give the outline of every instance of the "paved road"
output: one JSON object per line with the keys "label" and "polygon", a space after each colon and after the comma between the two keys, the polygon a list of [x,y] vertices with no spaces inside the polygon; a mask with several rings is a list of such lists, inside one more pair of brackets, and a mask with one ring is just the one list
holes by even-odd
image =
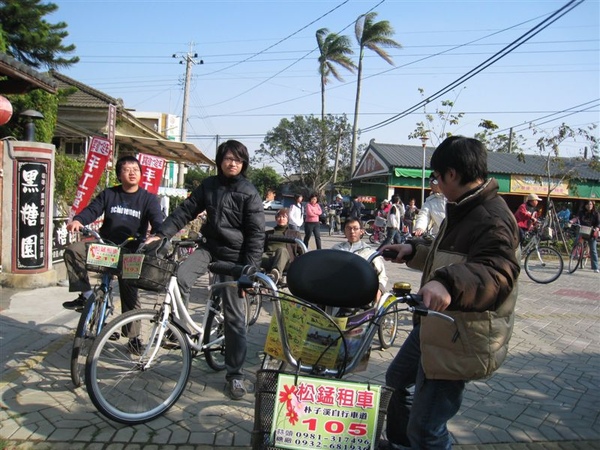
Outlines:
{"label": "paved road", "polygon": [[[174,407],[162,417],[144,425],[124,426],[107,420],[94,409],[84,388],[74,389],[69,378],[70,345],[78,314],[61,308],[61,303],[74,297],[59,286],[27,291],[0,291],[5,309],[0,312],[0,354],[1,368],[0,449],[176,449],[249,448],[254,415],[254,397],[249,395],[242,401],[234,402],[223,396],[224,375],[209,370],[202,358],[195,359],[189,387]],[[461,412],[448,424],[457,449],[600,449],[600,277],[588,270],[564,275],[554,284],[542,285],[531,282],[524,273],[519,282],[520,289],[515,328],[509,356],[504,366],[490,379],[468,383]],[[388,350],[373,350],[367,371],[351,375],[350,380],[383,383],[385,370],[398,348],[398,343]],[[257,324],[249,330],[248,378],[254,381],[270,315],[263,313]],[[391,281],[407,281],[418,287],[419,274],[398,265],[386,263]],[[324,247],[328,248],[342,238],[324,236]],[[152,303],[156,300],[150,295],[144,301]]]}

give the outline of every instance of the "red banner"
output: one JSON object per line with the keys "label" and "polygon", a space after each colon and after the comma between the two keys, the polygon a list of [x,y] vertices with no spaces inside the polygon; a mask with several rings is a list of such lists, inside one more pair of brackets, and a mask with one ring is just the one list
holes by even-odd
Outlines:
{"label": "red banner", "polygon": [[76,195],[71,210],[69,217],[71,218],[78,214],[89,202],[93,192],[99,181],[103,171],[107,163],[110,153],[110,140],[99,137],[93,137],[90,143],[89,149],[83,173],[79,181]]}
{"label": "red banner", "polygon": [[159,189],[165,168],[166,162],[164,158],[141,153],[138,153],[138,159],[142,168],[142,178],[140,186],[149,192],[157,195]]}

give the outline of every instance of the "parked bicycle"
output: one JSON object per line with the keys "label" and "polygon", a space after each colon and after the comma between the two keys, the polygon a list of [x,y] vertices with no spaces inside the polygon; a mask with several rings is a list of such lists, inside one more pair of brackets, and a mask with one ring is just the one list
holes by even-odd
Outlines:
{"label": "parked bicycle", "polygon": [[[203,354],[208,365],[215,370],[223,370],[225,366],[224,316],[221,306],[218,290],[235,282],[216,283],[209,286],[209,297],[200,322],[196,322],[190,315],[184,304],[178,287],[176,273],[178,263],[173,262],[173,252],[165,259],[141,254],[141,271],[138,281],[149,291],[166,292],[162,302],[153,309],[145,309],[130,311],[113,320],[99,335],[89,353],[86,363],[86,385],[89,396],[96,408],[105,416],[114,421],[132,425],[146,422],[160,416],[172,406],[184,391],[190,373],[192,357]],[[133,352],[120,340],[114,341],[110,339],[111,334],[133,324],[140,330],[139,339],[145,345],[137,352]],[[276,292],[277,288],[269,277],[260,273],[255,276],[260,278],[264,285]],[[218,274],[219,263],[211,263],[208,269]],[[124,261],[123,266],[125,271],[128,261]],[[225,264],[228,270],[232,266]]]}
{"label": "parked bicycle", "polygon": [[76,330],[71,353],[70,369],[72,381],[75,387],[79,387],[83,382],[86,358],[95,339],[101,332],[107,320],[114,313],[113,292],[113,279],[119,272],[119,259],[121,248],[136,238],[131,237],[119,246],[105,240],[94,230],[84,226],[80,233],[85,237],[93,237],[97,240],[88,246],[86,269],[100,274],[99,283],[94,287],[93,292],[87,300],[81,313]]}
{"label": "parked bicycle", "polygon": [[521,255],[524,260],[524,268],[527,275],[535,282],[542,284],[550,283],[559,278],[562,273],[564,266],[563,258],[558,250],[550,245],[541,243],[551,237],[544,235],[547,229],[542,222],[539,222],[532,231],[527,233],[526,240],[527,243],[521,248]]}
{"label": "parked bicycle", "polygon": [[570,253],[569,257],[568,270],[569,274],[574,273],[579,268],[585,269],[590,256],[590,250],[588,240],[591,235],[591,227],[587,226],[582,226],[575,222],[572,227],[575,231],[575,235],[578,237]]}

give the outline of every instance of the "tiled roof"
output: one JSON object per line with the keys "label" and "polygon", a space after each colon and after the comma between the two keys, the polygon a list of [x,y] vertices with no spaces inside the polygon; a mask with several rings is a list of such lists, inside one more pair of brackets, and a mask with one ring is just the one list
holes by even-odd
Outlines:
{"label": "tiled roof", "polygon": [[74,87],[78,90],[67,97],[61,106],[88,108],[106,108],[109,104],[113,104],[122,107],[123,103],[122,99],[117,99],[67,76],[52,70],[50,74],[55,79],[58,84],[59,89],[66,89]]}
{"label": "tiled roof", "polygon": [[[56,93],[57,83],[50,77],[44,74],[38,72],[29,66],[4,53],[0,53],[0,75],[8,77],[8,81],[12,81],[18,85],[23,87],[22,91],[26,92],[32,88],[40,88],[51,93]],[[7,91],[3,93],[17,93]],[[3,84],[10,84],[7,81]]]}
{"label": "tiled roof", "polygon": [[[546,157],[539,155],[525,154],[521,161],[518,154],[488,152],[488,169],[490,173],[546,176]],[[403,145],[378,143],[372,141],[366,151],[373,151],[386,162],[389,167],[422,168],[423,151],[422,146]],[[591,180],[600,180],[600,171],[593,169],[590,165],[591,160],[583,160],[579,158],[559,158],[565,169],[559,168],[559,163],[552,162],[552,173],[556,175],[564,173],[573,167],[580,178]],[[426,167],[428,168],[434,148],[426,148]]]}

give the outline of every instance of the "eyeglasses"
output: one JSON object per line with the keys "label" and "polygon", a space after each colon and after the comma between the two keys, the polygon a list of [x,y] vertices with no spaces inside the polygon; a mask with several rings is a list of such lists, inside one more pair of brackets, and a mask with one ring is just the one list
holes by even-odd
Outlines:
{"label": "eyeglasses", "polygon": [[277,214],[276,219],[287,219],[288,217],[288,215],[283,215],[282,213],[282,215],[278,215]]}
{"label": "eyeglasses", "polygon": [[431,173],[430,180],[429,180],[431,184],[436,185],[438,185],[438,178],[442,175],[435,171]]}
{"label": "eyeglasses", "polygon": [[359,232],[363,229],[356,227],[348,227],[344,229],[348,230],[346,231],[355,232]]}
{"label": "eyeglasses", "polygon": [[233,163],[236,164],[243,164],[243,160],[237,158],[229,157],[229,156],[223,158],[223,161],[229,164]]}
{"label": "eyeglasses", "polygon": [[138,168],[125,168],[121,169],[121,172],[125,174],[136,173],[141,173],[140,169]]}

